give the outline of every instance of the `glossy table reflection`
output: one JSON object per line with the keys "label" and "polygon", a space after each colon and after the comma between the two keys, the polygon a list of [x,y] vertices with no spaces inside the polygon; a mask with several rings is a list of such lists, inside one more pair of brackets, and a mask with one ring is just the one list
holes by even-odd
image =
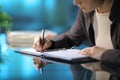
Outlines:
{"label": "glossy table reflection", "polygon": [[6,43],[6,40],[5,35],[1,34],[0,33],[0,37],[1,51],[0,56],[1,56],[3,61],[4,62],[0,63],[0,80],[73,80],[73,78],[72,74],[68,65],[62,64],[50,64],[46,65],[43,69],[44,73],[41,75],[42,74],[38,71],[40,70],[36,70],[33,65],[32,58],[33,60],[33,57],[27,56],[20,54],[14,52],[14,50],[10,49]]}

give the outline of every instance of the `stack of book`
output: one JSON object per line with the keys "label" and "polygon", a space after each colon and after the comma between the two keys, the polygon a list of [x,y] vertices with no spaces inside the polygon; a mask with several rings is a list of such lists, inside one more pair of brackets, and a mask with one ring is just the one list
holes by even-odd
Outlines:
{"label": "stack of book", "polygon": [[[9,46],[15,48],[13,47],[17,48],[21,47],[19,48],[26,47],[32,47],[34,40],[35,37],[39,35],[40,36],[41,35],[41,31],[9,31],[11,32],[7,32],[7,42]],[[50,38],[52,38],[56,36],[57,34],[54,32],[47,30],[45,32],[45,37]]]}

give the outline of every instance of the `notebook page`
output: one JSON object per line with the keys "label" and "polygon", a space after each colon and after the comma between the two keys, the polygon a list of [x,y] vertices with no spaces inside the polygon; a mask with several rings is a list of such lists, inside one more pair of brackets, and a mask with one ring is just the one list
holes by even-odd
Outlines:
{"label": "notebook page", "polygon": [[66,60],[70,60],[75,59],[88,57],[88,56],[80,54],[79,53],[80,50],[78,49],[65,49],[57,50],[53,50],[42,52],[37,52],[35,49],[31,48],[27,48],[23,49],[19,49],[18,53],[19,51],[20,53],[29,55],[38,56],[38,57],[43,55],[49,57],[62,59]]}
{"label": "notebook page", "polygon": [[35,49],[31,48],[22,48],[24,49],[20,49],[16,52],[19,52],[23,54],[29,55],[42,56],[43,54],[43,52],[37,52]]}
{"label": "notebook page", "polygon": [[63,50],[53,51],[48,52],[44,52],[44,55],[48,57],[58,58],[68,60],[76,59],[81,58],[88,57],[88,56],[80,54],[79,53],[80,50],[78,49],[67,49]]}

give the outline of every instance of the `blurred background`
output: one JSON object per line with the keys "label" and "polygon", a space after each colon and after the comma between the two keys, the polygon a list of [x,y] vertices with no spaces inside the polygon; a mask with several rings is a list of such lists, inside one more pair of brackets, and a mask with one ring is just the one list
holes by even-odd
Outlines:
{"label": "blurred background", "polygon": [[[9,26],[11,31],[39,31],[44,28],[55,32],[58,34],[60,34],[66,31],[68,31],[74,22],[75,18],[77,14],[77,7],[73,5],[73,0],[0,0],[0,8],[1,14],[7,16],[6,18],[2,20],[2,17],[0,17],[1,22],[2,21],[5,20],[5,26]],[[50,64],[44,67],[44,73],[45,74],[41,75],[40,72],[33,67],[32,58],[33,57],[24,56],[16,53],[12,50],[8,48],[8,46],[5,41],[6,39],[5,35],[1,35],[0,33],[0,80],[42,80],[73,80],[73,78],[72,74],[68,65],[54,64]],[[3,22],[0,24],[1,25],[3,26]],[[1,29],[2,32],[5,29]],[[2,54],[2,59],[1,57]],[[6,20],[7,18],[7,22]],[[10,20],[10,24],[9,22]]]}
{"label": "blurred background", "polygon": [[36,30],[38,31],[42,29],[42,28],[47,29],[54,31],[58,33],[61,33],[69,29],[72,25],[76,15],[77,11],[77,6],[76,8],[73,4],[73,0],[0,0],[0,5],[2,6],[2,10],[5,12],[7,12],[11,17],[12,15],[12,30]]}

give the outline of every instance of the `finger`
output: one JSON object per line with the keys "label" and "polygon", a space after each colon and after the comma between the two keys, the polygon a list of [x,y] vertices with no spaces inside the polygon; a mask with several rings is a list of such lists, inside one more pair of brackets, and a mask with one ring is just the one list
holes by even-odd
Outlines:
{"label": "finger", "polygon": [[38,69],[42,67],[43,66],[44,66],[43,62],[41,62],[43,61],[37,58],[34,58],[33,60],[34,66],[37,70]]}
{"label": "finger", "polygon": [[40,41],[39,50],[42,51],[43,51],[49,47],[49,41],[45,39],[44,42],[40,37]]}
{"label": "finger", "polygon": [[41,37],[37,37],[36,41],[34,41],[33,48],[37,51],[41,51],[39,52],[43,51],[43,45],[41,45],[42,41]]}
{"label": "finger", "polygon": [[39,68],[39,64],[35,64],[34,67],[37,71]]}
{"label": "finger", "polygon": [[38,42],[39,42],[39,40],[40,36],[38,36],[34,38],[34,40],[33,44],[34,44]]}
{"label": "finger", "polygon": [[39,63],[38,65],[38,59],[37,58],[33,58],[33,64],[35,65],[33,65],[35,69],[36,69],[40,68],[38,67]]}
{"label": "finger", "polygon": [[87,53],[86,49],[84,49],[79,52],[79,53],[83,55],[86,55]]}
{"label": "finger", "polygon": [[93,48],[91,47],[87,47],[89,48],[86,48],[82,50],[81,49],[81,54],[88,55],[92,55],[93,53]]}
{"label": "finger", "polygon": [[39,43],[39,46],[43,46],[43,41],[41,37],[39,39],[38,45]]}
{"label": "finger", "polygon": [[35,48],[39,47],[40,37],[41,36],[38,36],[34,38],[33,47],[34,48]]}
{"label": "finger", "polygon": [[33,58],[33,62],[34,64],[41,63],[38,61],[41,61],[37,58]]}
{"label": "finger", "polygon": [[48,49],[51,45],[52,43],[50,41],[46,40],[46,42],[43,47],[43,51],[44,50]]}
{"label": "finger", "polygon": [[86,53],[82,51],[81,51],[78,53],[84,55]]}

